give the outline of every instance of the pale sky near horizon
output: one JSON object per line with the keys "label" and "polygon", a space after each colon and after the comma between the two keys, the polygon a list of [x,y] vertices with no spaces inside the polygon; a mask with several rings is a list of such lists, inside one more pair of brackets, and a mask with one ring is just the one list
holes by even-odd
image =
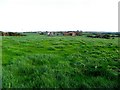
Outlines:
{"label": "pale sky near horizon", "polygon": [[118,32],[118,1],[120,0],[0,0],[0,31],[25,31],[74,31],[78,30],[87,31],[99,31],[114,32]]}

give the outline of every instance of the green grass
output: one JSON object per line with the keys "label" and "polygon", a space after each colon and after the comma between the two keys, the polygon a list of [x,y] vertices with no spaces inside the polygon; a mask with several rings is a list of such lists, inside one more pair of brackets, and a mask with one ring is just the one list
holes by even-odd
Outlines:
{"label": "green grass", "polygon": [[114,88],[118,87],[118,81],[117,83],[118,77],[119,66],[118,64],[119,60],[118,49],[118,38],[112,39],[111,39],[89,38],[84,36],[78,36],[74,37],[68,36],[56,36],[52,37],[35,35],[31,35],[19,37],[10,36],[12,37],[7,36],[2,38],[2,60],[3,82],[2,84],[3,88],[31,88],[35,87],[46,88],[76,88],[74,87],[81,88]]}

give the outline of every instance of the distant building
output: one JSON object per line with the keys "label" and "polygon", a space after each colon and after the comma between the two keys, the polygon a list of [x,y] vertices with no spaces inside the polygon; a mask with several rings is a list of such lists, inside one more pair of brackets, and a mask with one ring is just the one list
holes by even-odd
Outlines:
{"label": "distant building", "polygon": [[76,36],[76,33],[74,32],[64,32],[63,35],[66,36]]}

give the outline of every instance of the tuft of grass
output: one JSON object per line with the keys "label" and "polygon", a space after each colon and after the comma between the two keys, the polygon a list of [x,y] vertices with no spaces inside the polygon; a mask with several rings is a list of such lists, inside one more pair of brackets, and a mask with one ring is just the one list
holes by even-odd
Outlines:
{"label": "tuft of grass", "polygon": [[56,49],[52,46],[48,47],[48,50],[54,50]]}
{"label": "tuft of grass", "polygon": [[62,49],[66,47],[63,45],[58,45],[53,47],[57,48]]}

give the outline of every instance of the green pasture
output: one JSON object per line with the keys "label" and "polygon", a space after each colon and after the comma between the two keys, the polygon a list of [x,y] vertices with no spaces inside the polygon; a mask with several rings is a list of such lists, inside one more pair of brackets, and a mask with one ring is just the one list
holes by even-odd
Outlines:
{"label": "green pasture", "polygon": [[119,67],[118,63],[120,59],[119,60],[118,42],[118,38],[112,39],[90,38],[89,38],[85,36],[74,36],[76,37],[68,36],[50,36],[31,34],[26,36],[3,36],[2,39],[2,87],[5,88],[59,88],[114,88],[118,87],[118,72],[120,67]]}

